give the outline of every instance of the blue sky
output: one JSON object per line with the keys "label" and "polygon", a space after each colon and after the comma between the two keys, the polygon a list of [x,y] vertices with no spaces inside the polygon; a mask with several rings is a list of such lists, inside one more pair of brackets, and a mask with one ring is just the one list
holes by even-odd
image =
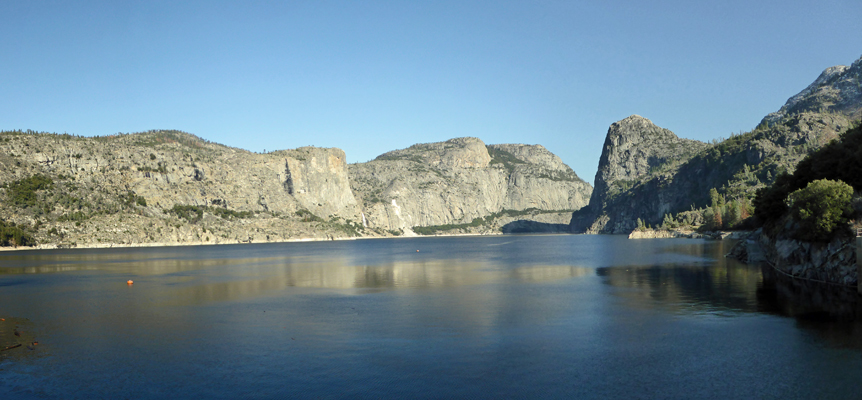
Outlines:
{"label": "blue sky", "polygon": [[829,66],[852,63],[862,55],[862,4],[859,0],[813,1],[593,1],[310,1],[306,2],[0,1],[0,129],[27,129],[89,136],[157,129],[179,129],[215,142],[259,152],[310,145],[345,149],[349,162],[363,162],[390,150],[463,136],[477,136],[487,143],[540,143],[559,156],[585,180],[592,182],[608,125],[632,114],[639,114],[683,137],[706,141],[753,128],[765,114],[776,110]]}

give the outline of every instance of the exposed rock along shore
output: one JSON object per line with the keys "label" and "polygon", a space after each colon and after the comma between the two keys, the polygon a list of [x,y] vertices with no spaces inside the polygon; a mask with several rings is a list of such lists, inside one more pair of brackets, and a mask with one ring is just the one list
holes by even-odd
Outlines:
{"label": "exposed rock along shore", "polygon": [[759,262],[766,262],[779,273],[789,277],[823,283],[834,284],[855,288],[859,287],[858,277],[860,268],[857,258],[859,239],[851,237],[837,237],[827,243],[804,242],[792,239],[783,234],[775,237],[766,234],[759,228],[752,233],[744,240],[737,244],[728,256],[750,263]]}
{"label": "exposed rock along shore", "polygon": [[681,229],[663,230],[646,229],[644,230],[636,230],[631,232],[628,237],[630,239],[651,239],[674,238],[714,239],[741,239],[747,237],[752,232],[746,231],[723,231],[701,232],[690,230]]}

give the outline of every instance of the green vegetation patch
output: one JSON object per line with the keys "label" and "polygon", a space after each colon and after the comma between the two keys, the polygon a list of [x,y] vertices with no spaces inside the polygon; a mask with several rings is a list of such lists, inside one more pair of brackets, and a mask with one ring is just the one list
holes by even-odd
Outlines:
{"label": "green vegetation patch", "polygon": [[226,220],[248,218],[252,217],[256,214],[251,211],[237,211],[221,208],[205,206],[183,205],[175,205],[169,210],[164,211],[175,215],[179,218],[187,221],[192,224],[199,222],[202,218],[204,213],[206,212]]}
{"label": "green vegetation patch", "polygon": [[323,222],[323,219],[305,209],[300,209],[295,212],[295,214],[299,217],[300,217],[303,222]]}
{"label": "green vegetation patch", "polygon": [[34,246],[36,243],[35,239],[21,228],[13,223],[8,223],[0,219],[0,246]]}
{"label": "green vegetation patch", "polygon": [[379,156],[374,159],[376,161],[397,161],[402,160],[409,161],[415,163],[424,163],[424,159],[420,156],[415,154],[391,154],[387,153]]}
{"label": "green vegetation patch", "polygon": [[546,179],[557,182],[582,182],[582,180],[578,177],[574,171],[549,171],[538,174],[538,178]]}
{"label": "green vegetation patch", "polygon": [[126,194],[122,194],[118,196],[121,203],[126,207],[131,208],[135,205],[137,205],[142,207],[146,207],[147,205],[146,199],[142,196],[137,195],[134,193],[130,192]]}
{"label": "green vegetation patch", "polygon": [[37,205],[38,199],[37,191],[54,189],[54,180],[44,175],[38,174],[23,179],[8,183],[3,186],[7,191],[7,196],[11,204],[20,207],[32,207]]}
{"label": "green vegetation patch", "polygon": [[361,236],[361,232],[365,230],[365,227],[361,224],[353,221],[347,220],[340,222],[341,218],[336,216],[332,216],[328,222],[326,223],[330,228],[341,231],[349,236],[356,237]]}
{"label": "green vegetation patch", "polygon": [[236,211],[224,208],[207,207],[207,211],[223,219],[229,220],[236,219],[244,219],[253,217],[256,213],[252,211]]}
{"label": "green vegetation patch", "polygon": [[489,146],[486,146],[488,152],[491,157],[490,165],[500,165],[511,174],[518,164],[527,164],[510,152]]}
{"label": "green vegetation patch", "polygon": [[76,211],[68,214],[64,214],[57,218],[57,222],[68,222],[72,221],[76,222],[80,222],[88,220],[91,217],[80,211]]}
{"label": "green vegetation patch", "polygon": [[203,149],[205,145],[210,143],[209,141],[198,137],[192,134],[186,132],[175,130],[151,130],[140,134],[139,138],[134,144],[149,147],[155,147],[162,144],[171,144],[176,143],[194,149]]}
{"label": "green vegetation patch", "polygon": [[162,161],[157,163],[157,168],[153,168],[149,166],[139,166],[137,167],[138,171],[143,172],[156,172],[164,174],[167,173],[166,165],[163,165]]}
{"label": "green vegetation patch", "polygon": [[784,215],[788,212],[788,198],[790,194],[805,187],[816,180],[826,179],[834,181],[841,181],[849,185],[854,191],[862,191],[862,126],[857,126],[842,134],[839,139],[831,142],[820,149],[806,156],[797,166],[793,174],[782,173],[777,176],[772,186],[758,190],[754,200],[755,214],[761,222],[767,225],[773,225]]}
{"label": "green vegetation patch", "polygon": [[853,187],[843,182],[823,179],[811,182],[805,188],[794,191],[789,195],[790,205],[790,215],[800,224],[800,228],[795,231],[795,238],[805,241],[828,242],[836,233],[838,229],[848,226],[849,218],[852,213],[851,200],[853,193]]}

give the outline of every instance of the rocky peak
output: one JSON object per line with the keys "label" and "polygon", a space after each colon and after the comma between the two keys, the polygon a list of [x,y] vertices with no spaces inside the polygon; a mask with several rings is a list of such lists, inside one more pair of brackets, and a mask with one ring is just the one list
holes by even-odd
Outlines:
{"label": "rocky peak", "polygon": [[444,142],[417,144],[405,149],[388,152],[376,158],[376,160],[403,160],[418,161],[435,168],[449,169],[460,168],[486,168],[491,160],[484,142],[478,138],[468,137],[450,139]]}
{"label": "rocky peak", "polygon": [[659,127],[648,119],[637,115],[632,115],[611,125],[607,134],[595,179],[595,186],[590,202],[592,208],[597,211],[602,208],[605,200],[617,186],[623,188],[640,178],[649,174],[651,170],[669,162],[686,159],[709,145],[698,141],[679,138],[670,130]]}
{"label": "rocky peak", "polygon": [[825,69],[814,82],[797,94],[789,98],[779,111],[767,115],[762,121],[771,125],[789,115],[805,112],[814,112],[825,111],[841,113],[846,115],[853,119],[858,119],[862,114],[862,57],[849,66],[835,66]]}
{"label": "rocky peak", "polygon": [[574,174],[574,171],[557,156],[541,145],[509,144],[496,144],[487,146],[492,152],[496,151],[503,151],[512,155],[517,159],[525,163],[534,165],[548,170]]}
{"label": "rocky peak", "polygon": [[[586,205],[592,188],[557,157],[542,146],[517,144],[486,145],[479,138],[455,138],[444,142],[419,144],[386,153],[369,162],[349,165],[350,183],[357,197],[361,200],[366,224],[373,228],[408,231],[416,227],[467,225],[474,227],[482,221],[488,222],[508,212],[527,218],[527,211],[546,214],[579,209]],[[560,213],[566,220],[558,222],[564,224],[569,220],[569,213]]]}

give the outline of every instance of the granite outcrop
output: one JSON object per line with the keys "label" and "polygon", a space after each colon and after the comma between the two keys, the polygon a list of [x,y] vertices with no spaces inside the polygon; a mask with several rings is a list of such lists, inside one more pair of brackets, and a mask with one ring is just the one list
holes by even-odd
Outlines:
{"label": "granite outcrop", "polygon": [[410,233],[413,227],[468,225],[479,219],[491,219],[505,211],[535,210],[539,213],[553,213],[562,215],[554,222],[567,225],[572,211],[587,205],[593,187],[581,179],[555,155],[540,145],[525,145],[515,144],[487,145],[478,138],[457,138],[444,142],[421,144],[386,153],[369,162],[349,165],[350,179],[354,191],[361,202],[366,226],[387,230]]}
{"label": "granite outcrop", "polygon": [[[648,119],[637,115],[633,115],[611,125],[607,133],[595,179],[595,186],[588,207],[575,214],[572,221],[572,229],[577,232],[600,233],[629,233],[635,228],[637,219],[658,220],[671,209],[673,193],[667,193],[657,189],[666,184],[668,179],[666,171],[673,170],[710,145],[698,141],[679,138],[671,131],[657,126]],[[659,195],[654,200],[632,195],[639,186],[658,176],[664,177],[648,184],[652,186],[646,190],[648,195]]]}
{"label": "granite outcrop", "polygon": [[[361,219],[361,211],[349,186],[345,154],[342,150],[310,147],[260,154],[208,142],[192,135],[176,131],[153,131],[137,134],[89,138],[65,135],[7,132],[0,136],[1,164],[0,183],[17,182],[35,175],[44,176],[52,181],[49,188],[35,192],[31,204],[0,203],[3,219],[25,226],[33,226],[38,243],[64,246],[89,245],[128,245],[150,243],[218,243],[286,240],[296,237],[327,238],[346,236]],[[6,192],[4,198],[10,199],[9,189],[0,189]]]}
{"label": "granite outcrop", "polygon": [[260,154],[216,144],[180,131],[153,131],[93,138],[32,132],[8,131],[0,134],[0,219],[30,231],[39,245],[50,247],[96,247],[179,244],[205,244],[412,235],[415,227],[435,227],[429,232],[490,234],[508,232],[556,232],[567,229],[572,211],[586,205],[592,189],[553,153],[538,145],[487,145],[477,138],[458,138],[439,143],[421,144],[387,153],[368,163],[348,165],[342,149],[306,147]]}

